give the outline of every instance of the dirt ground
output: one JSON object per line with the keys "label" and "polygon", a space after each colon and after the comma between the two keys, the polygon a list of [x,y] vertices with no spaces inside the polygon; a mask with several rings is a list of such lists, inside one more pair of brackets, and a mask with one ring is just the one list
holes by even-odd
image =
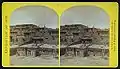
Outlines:
{"label": "dirt ground", "polygon": [[[70,57],[61,56],[60,60],[61,59],[60,65],[63,66],[104,66],[109,65],[109,63],[108,59],[103,59],[103,58],[99,56],[93,57],[89,56],[91,57],[82,57],[76,56],[78,57],[68,56]],[[11,65],[23,66],[27,65],[27,66],[31,65],[29,66],[33,65],[31,66],[38,66],[36,65],[41,66],[59,66],[58,61],[59,60],[52,57],[53,56],[48,56],[34,57],[29,57],[17,56],[17,58],[14,54],[14,56],[11,56],[11,62],[10,60]]]}
{"label": "dirt ground", "polygon": [[105,66],[109,65],[109,63],[108,59],[103,59],[103,58],[99,56],[91,57],[92,56],[88,57],[71,57],[73,56],[69,57],[61,56],[61,66]]}
{"label": "dirt ground", "polygon": [[16,65],[19,66],[23,65],[21,66],[25,65],[23,66],[27,65],[30,66],[28,65],[32,66],[30,65],[35,66],[33,65],[38,66],[36,65],[43,66],[58,66],[58,59],[52,58],[54,57],[50,56],[45,57],[47,56],[35,57],[31,57],[17,56],[16,58],[15,54],[13,57],[12,55],[10,59],[11,61],[10,62],[12,66]]}

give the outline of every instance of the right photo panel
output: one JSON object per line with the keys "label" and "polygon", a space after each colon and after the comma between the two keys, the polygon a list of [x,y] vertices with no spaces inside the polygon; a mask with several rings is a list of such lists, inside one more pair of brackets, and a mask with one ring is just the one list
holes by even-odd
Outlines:
{"label": "right photo panel", "polygon": [[105,66],[109,65],[109,31],[110,19],[107,13],[102,9],[98,7],[92,6],[76,6],[69,8],[62,13],[60,23],[60,65],[63,66]]}

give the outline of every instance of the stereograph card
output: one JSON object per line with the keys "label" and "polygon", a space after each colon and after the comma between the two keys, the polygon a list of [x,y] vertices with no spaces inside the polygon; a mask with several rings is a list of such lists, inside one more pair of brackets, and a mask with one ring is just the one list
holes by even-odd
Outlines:
{"label": "stereograph card", "polygon": [[30,2],[32,3],[26,2],[3,2],[2,5],[2,63],[3,67],[117,67],[118,65],[118,3],[116,2],[99,2],[101,3],[95,2],[56,2],[52,3],[48,2]]}

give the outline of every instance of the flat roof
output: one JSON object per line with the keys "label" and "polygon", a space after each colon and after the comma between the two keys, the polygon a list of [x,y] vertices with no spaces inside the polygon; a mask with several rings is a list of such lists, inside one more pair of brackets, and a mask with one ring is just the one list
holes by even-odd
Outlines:
{"label": "flat roof", "polygon": [[60,48],[66,48],[68,46],[66,45],[60,45]]}
{"label": "flat roof", "polygon": [[[104,45],[103,45],[91,44],[93,45],[89,46],[89,48],[93,48],[104,49],[109,49],[109,47]],[[68,47],[75,48],[85,48],[84,45],[85,44],[75,44],[77,45],[72,45]],[[87,45],[89,45],[88,43]]]}
{"label": "flat roof", "polygon": [[20,46],[17,45],[11,45],[10,48],[16,48]]}
{"label": "flat roof", "polygon": [[94,48],[105,49],[109,49],[108,45],[104,46],[106,45],[100,45],[94,44],[88,47],[90,48]]}
{"label": "flat roof", "polygon": [[37,45],[36,47],[34,43],[31,44],[28,44],[20,46],[20,47],[29,48],[38,48],[38,46],[41,48],[50,48],[54,49],[58,48],[58,46],[50,44],[46,44],[40,45],[42,44],[37,44]]}

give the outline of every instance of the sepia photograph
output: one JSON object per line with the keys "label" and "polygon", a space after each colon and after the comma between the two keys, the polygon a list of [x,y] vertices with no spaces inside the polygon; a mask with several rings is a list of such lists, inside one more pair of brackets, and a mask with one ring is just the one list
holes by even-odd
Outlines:
{"label": "sepia photograph", "polygon": [[105,66],[109,65],[109,24],[110,20],[108,14],[102,9],[98,7],[94,6],[75,6],[70,8],[69,8],[63,12],[60,18],[60,37],[60,65],[63,66]]}
{"label": "sepia photograph", "polygon": [[24,66],[28,66],[30,65],[35,66],[33,65],[42,66],[58,66],[58,26],[58,16],[54,10],[50,8],[43,6],[26,6],[18,8],[11,14],[10,23],[10,56],[10,65],[15,66],[15,65],[20,66],[20,65]]}

